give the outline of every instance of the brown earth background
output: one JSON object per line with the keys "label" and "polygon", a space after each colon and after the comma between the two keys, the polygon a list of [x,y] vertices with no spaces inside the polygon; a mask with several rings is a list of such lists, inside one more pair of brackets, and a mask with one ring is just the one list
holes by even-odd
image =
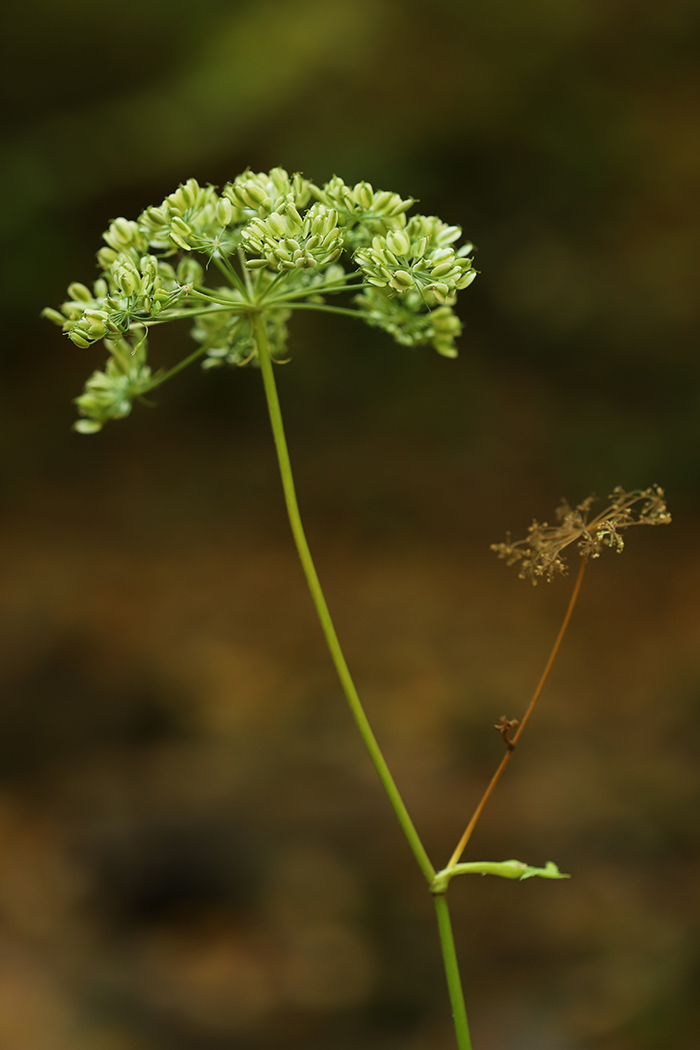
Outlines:
{"label": "brown earth background", "polygon": [[[567,605],[571,579],[532,589],[491,555],[488,544],[551,514],[559,499],[662,483],[675,519],[671,528],[635,530],[624,553],[591,564],[569,635],[534,720],[469,848],[469,859],[556,860],[569,882],[461,878],[450,891],[476,1050],[698,1050],[700,968],[698,710],[700,698],[700,307],[700,9],[689,0],[490,0],[489,4],[444,0],[259,0],[249,3],[122,0],[115,9],[76,0],[30,0],[2,16],[3,348],[0,369],[0,1050],[447,1050],[454,1045],[430,901],[355,732],[324,647],[287,528],[257,371],[184,374],[162,391],[158,405],[89,438],[71,433],[72,400],[104,351],[79,351],[37,316],[73,280],[89,281],[101,232],[115,215],[134,216],[192,174],[205,184],[280,164],[321,181],[335,173],[420,198],[420,209],[460,224],[478,246],[479,279],[459,300],[465,329],[457,362],[401,347],[344,319],[294,318],[290,363],[277,371],[303,513],[336,624],[366,707],[433,860],[444,864],[502,752],[494,721],[523,713]],[[175,362],[187,349],[186,331],[155,343],[156,360]]]}

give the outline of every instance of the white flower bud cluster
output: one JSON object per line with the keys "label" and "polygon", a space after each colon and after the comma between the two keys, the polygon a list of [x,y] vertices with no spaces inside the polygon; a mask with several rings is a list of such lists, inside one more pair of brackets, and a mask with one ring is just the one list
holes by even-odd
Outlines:
{"label": "white flower bud cluster", "polygon": [[235,221],[239,223],[257,216],[266,216],[277,210],[280,204],[290,199],[296,210],[305,208],[311,197],[311,183],[297,173],[290,178],[285,168],[273,168],[269,173],[253,173],[248,170],[226,185],[222,192],[222,198],[229,200],[234,210]]}
{"label": "white flower bud cluster", "polygon": [[111,250],[116,254],[133,249],[140,253],[146,252],[148,243],[137,222],[120,217],[112,221],[108,230],[103,234],[103,238]]}
{"label": "white flower bud cluster", "polygon": [[[103,339],[111,355],[104,371],[93,374],[79,403],[84,433],[99,428],[106,419],[126,415],[133,398],[159,382],[145,366],[145,338],[134,342],[146,327],[187,316],[195,323],[191,333],[200,344],[204,368],[224,363],[241,365],[256,359],[253,318],[264,314],[273,353],[279,360],[285,353],[287,322],[293,308],[317,308],[351,314],[389,333],[402,345],[431,344],[442,355],[453,358],[461,324],[452,309],[457,293],[475,278],[470,244],[455,248],[462,231],[433,216],[406,217],[415,200],[359,182],[352,187],[336,176],[320,187],[279,167],[267,173],[243,172],[220,191],[189,178],[158,205],[146,208],[135,221],[120,216],[110,223],[97,257],[103,274],[91,288],[76,282],[69,287],[69,298],[59,309],[43,311],[80,348]],[[326,305],[324,296],[343,292],[357,295],[354,310]],[[212,272],[225,275],[225,288],[204,283]]]}
{"label": "white flower bud cluster", "polygon": [[320,203],[315,203],[302,218],[291,196],[278,204],[278,210],[274,211],[265,218],[254,218],[242,231],[242,244],[251,255],[260,257],[247,260],[250,268],[268,268],[277,271],[300,269],[319,269],[334,263],[343,251],[342,233],[338,228],[338,212]]}
{"label": "white flower bud cluster", "polygon": [[96,433],[108,420],[123,418],[130,413],[133,400],[149,391],[152,381],[151,371],[146,362],[146,336],[142,336],[132,344],[125,339],[105,342],[111,354],[104,371],[95,371],[87,381],[83,394],[74,400],[82,417],[74,425],[74,429],[81,433]]}
{"label": "white flower bud cluster", "polygon": [[160,205],[147,208],[138,219],[136,226],[151,247],[168,250],[179,249],[186,251],[201,247],[227,225],[217,210],[219,199],[213,186],[201,187],[195,178],[191,178],[174,192],[167,196]]}
{"label": "white flower bud cluster", "polygon": [[389,295],[403,295],[410,291],[429,292],[439,304],[452,304],[458,291],[469,286],[476,276],[471,259],[464,256],[473,249],[470,244],[457,251],[451,245],[461,234],[460,227],[449,227],[434,216],[414,216],[404,229],[391,230],[384,236],[374,236],[371,247],[358,249],[354,256],[370,285],[387,289]]}
{"label": "white flower bud cluster", "polygon": [[406,213],[414,203],[414,198],[402,199],[398,193],[375,190],[369,182],[359,182],[353,187],[347,186],[341,178],[335,176],[321,188],[312,184],[311,191],[318,200],[338,211],[339,225],[344,229],[345,242],[350,247],[368,246],[374,236],[386,234],[390,229],[400,229],[406,225]]}
{"label": "white flower bud cluster", "polygon": [[[187,285],[201,282],[202,268],[195,260],[188,259],[179,265],[177,281],[172,267],[151,255],[139,256],[134,249],[117,253],[113,248],[102,250],[102,261],[108,263],[104,277],[94,282],[92,293],[84,284],[75,282],[68,287],[69,300],[62,304],[60,312],[48,309],[42,314],[60,327],[78,347],[86,348],[102,338],[117,339],[127,332],[132,323],[158,315],[162,309],[171,306],[186,294]],[[192,279],[184,284],[187,277]]]}
{"label": "white flower bud cluster", "polygon": [[453,341],[461,334],[462,328],[461,322],[449,305],[443,305],[426,312],[424,301],[418,292],[412,291],[403,296],[389,297],[380,289],[371,288],[355,299],[363,314],[367,323],[374,327],[378,327],[391,334],[398,343],[408,346],[431,344],[437,352],[446,357],[453,358],[458,355]]}
{"label": "white flower bud cluster", "polygon": [[[206,369],[216,368],[225,364],[242,366],[254,359],[256,354],[253,323],[250,315],[233,312],[219,312],[200,316],[191,330],[192,337],[205,347],[207,355],[201,366]],[[273,358],[281,358],[285,354],[288,334],[287,323],[292,311],[284,308],[270,308],[265,314],[269,341]]]}

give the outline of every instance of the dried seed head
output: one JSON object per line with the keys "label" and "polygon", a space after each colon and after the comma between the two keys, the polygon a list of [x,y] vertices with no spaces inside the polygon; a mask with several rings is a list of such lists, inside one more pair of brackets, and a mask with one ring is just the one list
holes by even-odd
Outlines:
{"label": "dried seed head", "polygon": [[557,525],[551,526],[534,520],[525,539],[513,542],[507,533],[505,543],[492,544],[491,549],[509,565],[518,565],[520,578],[529,579],[536,585],[538,578],[543,577],[549,582],[558,574],[566,575],[568,567],[562,556],[562,551],[575,542],[580,556],[587,559],[598,557],[605,546],[621,553],[625,545],[621,531],[631,526],[643,524],[655,525],[671,523],[671,516],[667,509],[663,489],[658,486],[627,492],[618,486],[608,498],[609,502],[604,511],[590,519],[590,509],[596,498],[589,497],[573,509],[565,500],[556,511]]}

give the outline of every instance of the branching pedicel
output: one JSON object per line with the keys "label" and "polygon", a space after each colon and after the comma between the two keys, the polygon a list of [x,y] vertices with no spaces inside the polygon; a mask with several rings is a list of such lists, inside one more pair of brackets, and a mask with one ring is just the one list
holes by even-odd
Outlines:
{"label": "branching pedicel", "polygon": [[[294,310],[308,309],[348,315],[383,329],[405,346],[429,344],[445,357],[456,357],[454,342],[462,327],[452,308],[457,294],[474,280],[471,243],[455,248],[462,231],[433,216],[407,216],[415,201],[361,182],[350,188],[337,176],[321,187],[277,167],[267,174],[247,171],[220,191],[190,179],[157,206],[147,208],[135,221],[119,218],[111,223],[97,257],[102,274],[90,288],[80,282],[69,285],[69,301],[44,313],[81,349],[103,340],[110,355],[103,371],[94,371],[77,403],[80,416],[74,428],[82,433],[97,433],[107,421],[128,416],[135,402],[199,358],[204,367],[255,365],[261,370],[291,528],[325,639],[355,721],[410,847],[433,895],[458,1047],[470,1050],[471,1042],[446,897],[451,878],[464,873],[490,874],[509,879],[567,879],[551,861],[539,869],[516,860],[460,862],[461,855],[533,712],[573,612],[588,557],[597,557],[604,546],[622,550],[621,530],[633,524],[670,522],[660,488],[628,493],[616,488],[608,508],[589,522],[590,499],[574,509],[563,505],[556,526],[532,524],[527,540],[493,545],[501,558],[520,565],[520,576],[534,580],[565,572],[561,551],[575,541],[583,560],[563,623],[533,698],[520,721],[503,716],[496,725],[508,749],[446,866],[437,873],[415,828],[368,721],[337,638],[300,518],[272,364],[285,354],[287,324]],[[174,320],[190,320],[197,349],[168,370],[152,373],[146,356],[149,328]],[[346,305],[327,305],[327,297],[346,293]]]}
{"label": "branching pedicel", "polygon": [[623,530],[635,525],[649,524],[653,525],[670,523],[671,517],[666,508],[664,492],[659,486],[628,492],[618,486],[609,496],[606,508],[589,521],[590,509],[596,498],[590,496],[573,509],[565,500],[555,512],[558,524],[554,526],[533,521],[526,539],[512,542],[509,533],[504,543],[492,544],[491,548],[509,565],[519,564],[519,578],[530,579],[534,585],[541,576],[550,582],[556,574],[566,575],[567,567],[561,555],[564,549],[574,543],[583,558],[597,558],[606,546],[621,553],[624,548]]}

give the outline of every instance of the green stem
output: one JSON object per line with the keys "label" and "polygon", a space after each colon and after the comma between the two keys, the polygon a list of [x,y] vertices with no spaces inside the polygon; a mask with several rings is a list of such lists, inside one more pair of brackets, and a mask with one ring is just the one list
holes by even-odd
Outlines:
{"label": "green stem", "polygon": [[246,257],[242,248],[238,248],[238,255],[241,267],[244,277],[245,284],[249,298],[253,298],[253,286],[249,270],[248,270]]}
{"label": "green stem", "polygon": [[[238,309],[250,310],[250,304],[244,300],[243,302],[216,296],[212,294],[207,294],[195,289],[187,294],[192,298],[199,299],[205,302],[217,305],[228,306],[233,309],[240,308]],[[241,295],[248,295],[243,288]]]}
{"label": "green stem", "polygon": [[359,311],[348,308],[329,306],[324,304],[304,303],[290,303],[287,309],[294,310],[304,309],[311,310],[315,310],[323,312],[328,312],[363,319],[367,316]]}
{"label": "green stem", "polygon": [[177,311],[164,311],[155,317],[142,319],[138,322],[147,327],[151,327],[174,320],[203,316],[223,312],[244,313],[250,311],[250,305],[238,302],[233,302],[226,305],[219,305],[197,309],[185,309]]}
{"label": "green stem", "polygon": [[472,1050],[472,1046],[454,941],[451,923],[446,897],[442,893],[433,896],[436,912],[441,946],[457,1042],[459,1050]]}
{"label": "green stem", "polygon": [[231,264],[227,256],[215,254],[211,256],[213,262],[224,276],[228,279],[230,284],[238,290],[243,296],[247,296],[247,289]]}
{"label": "green stem", "polygon": [[281,476],[287,510],[294,539],[311,594],[330,653],[355,721],[387,795],[420,868],[428,882],[432,883],[435,871],[410,817],[374,735],[361,703],[338,640],[304,532],[297,501],[291,466],[276,387],[264,314],[258,313],[255,318],[256,341],[269,413]]}
{"label": "green stem", "polygon": [[320,284],[314,287],[308,287],[304,289],[299,289],[286,295],[270,298],[266,298],[266,305],[279,304],[292,301],[296,299],[303,298],[318,294],[322,295],[328,293],[339,293],[343,291],[352,291],[356,290],[360,291],[369,286],[362,283],[358,284],[352,284],[345,282],[326,285]]}
{"label": "green stem", "polygon": [[168,380],[206,353],[208,346],[204,345],[199,348],[165,372],[160,374],[156,374],[147,388],[148,391],[152,390]]}

